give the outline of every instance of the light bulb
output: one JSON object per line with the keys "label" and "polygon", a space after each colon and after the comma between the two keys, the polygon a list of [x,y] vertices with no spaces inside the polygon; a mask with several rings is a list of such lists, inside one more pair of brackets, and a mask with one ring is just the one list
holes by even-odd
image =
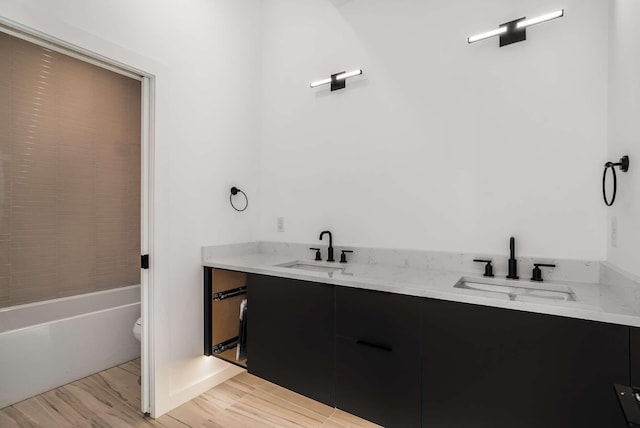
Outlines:
{"label": "light bulb", "polygon": [[564,16],[564,10],[560,10],[554,12],[537,17],[518,22],[516,28],[520,29],[540,23],[544,22]]}
{"label": "light bulb", "polygon": [[468,39],[468,43],[471,43],[486,39],[492,37],[506,33],[507,29],[507,27],[500,27],[500,28],[483,33],[469,37]]}

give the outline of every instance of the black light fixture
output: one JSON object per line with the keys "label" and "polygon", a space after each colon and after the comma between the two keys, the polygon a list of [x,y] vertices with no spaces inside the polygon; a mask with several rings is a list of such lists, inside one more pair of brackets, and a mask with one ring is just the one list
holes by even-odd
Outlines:
{"label": "black light fixture", "polygon": [[361,69],[357,69],[349,72],[341,72],[334,74],[332,74],[330,78],[322,79],[311,83],[309,87],[313,88],[329,84],[331,85],[331,91],[342,89],[346,88],[346,79],[352,77],[364,74]]}
{"label": "black light fixture", "polygon": [[564,9],[556,11],[535,18],[527,19],[525,17],[499,25],[498,29],[493,30],[483,33],[468,37],[468,43],[472,43],[493,37],[498,36],[500,37],[500,47],[526,40],[526,28],[534,25],[552,20],[564,16]]}

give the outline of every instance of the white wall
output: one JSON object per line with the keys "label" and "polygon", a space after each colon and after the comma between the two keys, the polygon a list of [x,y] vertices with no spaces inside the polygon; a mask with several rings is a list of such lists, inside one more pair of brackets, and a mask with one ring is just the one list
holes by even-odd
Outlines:
{"label": "white wall", "polygon": [[[638,257],[640,245],[640,174],[639,168],[640,126],[640,30],[637,25],[637,19],[640,15],[640,0],[612,0],[610,19],[611,24],[610,41],[608,160],[616,161],[623,155],[630,155],[630,169],[628,173],[618,173],[618,192],[615,203],[608,211],[608,220],[607,259],[621,268],[640,276],[640,263]],[[613,216],[618,218],[617,248],[612,246],[611,235],[611,220]]]}
{"label": "white wall", "polygon": [[[234,1],[212,0],[191,0],[187,2],[136,0],[97,0],[89,2],[82,0],[0,0],[0,15],[9,19],[156,75],[156,127],[155,250],[152,256],[156,271],[154,308],[156,313],[155,338],[155,368],[156,416],[207,389],[208,382],[224,367],[220,360],[202,357],[202,269],[200,263],[200,247],[206,245],[248,241],[257,239],[259,203],[256,196],[259,165],[258,120],[261,2],[257,0]],[[233,211],[227,202],[230,185],[242,187],[252,199],[251,209],[241,215]]]}
{"label": "white wall", "polygon": [[[519,255],[601,260],[605,255],[605,212],[600,193],[601,168],[605,157],[607,82],[607,1],[597,0],[496,0],[488,3],[471,0],[266,0],[263,60],[262,197],[261,239],[313,243],[322,229],[333,230],[337,244],[451,251],[507,253],[509,235],[519,237]],[[566,17],[530,28],[525,42],[499,49],[497,38],[469,45],[466,38],[522,16],[532,17],[565,7]],[[365,76],[348,81],[346,90],[330,93],[328,88],[309,89],[309,81],[361,67]],[[285,217],[285,233],[276,233],[276,218]]]}

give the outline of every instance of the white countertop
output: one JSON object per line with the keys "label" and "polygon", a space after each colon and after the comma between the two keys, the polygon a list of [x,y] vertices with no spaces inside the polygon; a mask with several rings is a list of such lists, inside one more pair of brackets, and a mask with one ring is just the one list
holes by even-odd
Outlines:
{"label": "white countertop", "polygon": [[[575,295],[576,301],[553,301],[539,303],[511,300],[506,296],[489,296],[484,292],[453,287],[463,277],[472,278],[482,281],[483,277],[473,273],[438,270],[423,270],[392,266],[348,263],[344,264],[323,262],[303,261],[323,266],[329,266],[346,269],[341,273],[316,272],[276,266],[298,260],[294,257],[261,253],[252,253],[230,257],[206,257],[203,261],[204,266],[223,269],[343,286],[458,302],[503,308],[632,326],[640,327],[640,315],[606,287],[594,284],[554,280],[553,284],[569,286]],[[518,287],[518,281],[513,281],[513,286]]]}

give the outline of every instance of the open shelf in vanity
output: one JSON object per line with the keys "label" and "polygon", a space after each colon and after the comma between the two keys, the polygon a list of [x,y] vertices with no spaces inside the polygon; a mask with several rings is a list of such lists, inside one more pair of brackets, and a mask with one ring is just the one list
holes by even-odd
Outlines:
{"label": "open shelf in vanity", "polygon": [[246,345],[244,354],[238,358],[238,345],[243,338],[241,332],[242,327],[240,317],[242,301],[246,299],[247,287],[247,273],[204,267],[204,354],[208,356],[214,356],[236,365],[247,368]]}

